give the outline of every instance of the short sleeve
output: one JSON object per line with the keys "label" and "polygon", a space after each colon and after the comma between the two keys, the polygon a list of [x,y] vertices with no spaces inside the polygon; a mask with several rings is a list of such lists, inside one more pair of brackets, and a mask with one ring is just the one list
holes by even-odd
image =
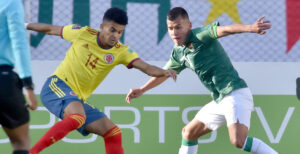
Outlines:
{"label": "short sleeve", "polygon": [[212,24],[211,27],[211,34],[210,34],[212,38],[217,39],[218,38],[217,33],[217,26],[221,25],[218,23],[220,22],[216,22]]}
{"label": "short sleeve", "polygon": [[132,50],[128,47],[122,52],[121,59],[121,63],[127,67],[129,69],[131,69],[133,66],[134,61],[138,60],[139,58],[138,54]]}
{"label": "short sleeve", "polygon": [[179,61],[178,63],[174,57],[174,52],[173,52],[169,60],[163,68],[166,70],[168,69],[172,69],[176,71],[177,75],[178,74],[183,70],[185,69],[185,66],[180,64]]}
{"label": "short sleeve", "polygon": [[215,22],[213,23],[201,28],[195,29],[193,31],[197,38],[201,41],[205,43],[209,43],[210,41],[215,40],[218,38],[217,33],[217,26],[219,26],[219,22]]}
{"label": "short sleeve", "polygon": [[81,33],[83,28],[81,26],[74,24],[70,25],[64,26],[61,28],[60,34],[62,38],[66,40],[71,42],[78,38],[80,36],[80,32]]}

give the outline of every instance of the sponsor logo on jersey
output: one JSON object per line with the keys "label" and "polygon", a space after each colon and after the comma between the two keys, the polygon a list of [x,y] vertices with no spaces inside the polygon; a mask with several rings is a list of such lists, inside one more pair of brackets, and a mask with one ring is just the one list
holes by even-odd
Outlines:
{"label": "sponsor logo on jersey", "polygon": [[107,64],[111,64],[114,60],[114,56],[110,53],[109,53],[105,55],[104,58],[104,59]]}
{"label": "sponsor logo on jersey", "polygon": [[84,48],[89,49],[89,45],[87,44],[82,45]]}
{"label": "sponsor logo on jersey", "polygon": [[81,29],[81,26],[76,24],[72,26],[72,29]]}

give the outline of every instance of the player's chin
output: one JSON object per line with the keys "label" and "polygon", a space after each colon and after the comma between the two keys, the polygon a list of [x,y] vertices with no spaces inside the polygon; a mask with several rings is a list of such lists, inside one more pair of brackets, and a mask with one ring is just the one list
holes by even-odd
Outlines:
{"label": "player's chin", "polygon": [[182,45],[181,41],[177,39],[173,39],[174,44],[178,46]]}
{"label": "player's chin", "polygon": [[118,42],[113,41],[108,45],[111,47],[115,46],[117,43]]}

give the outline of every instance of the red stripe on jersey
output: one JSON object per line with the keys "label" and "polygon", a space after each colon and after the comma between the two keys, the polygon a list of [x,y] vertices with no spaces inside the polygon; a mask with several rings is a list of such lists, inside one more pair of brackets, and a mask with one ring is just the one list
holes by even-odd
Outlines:
{"label": "red stripe on jersey", "polygon": [[137,58],[133,60],[128,64],[127,68],[129,69],[133,68],[133,63],[138,60],[140,60],[140,58]]}
{"label": "red stripe on jersey", "polygon": [[88,27],[87,26],[87,30],[90,34],[95,35],[97,35],[98,31],[95,30]]}

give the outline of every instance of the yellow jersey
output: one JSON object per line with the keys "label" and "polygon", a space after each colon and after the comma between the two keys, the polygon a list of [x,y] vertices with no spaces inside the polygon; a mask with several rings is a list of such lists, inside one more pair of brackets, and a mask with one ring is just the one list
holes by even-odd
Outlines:
{"label": "yellow jersey", "polygon": [[128,68],[132,68],[132,65],[135,60],[139,59],[138,55],[129,48],[130,47],[119,42],[113,47],[109,49],[104,49],[99,46],[99,37],[100,31],[91,28],[87,26],[81,28],[77,25],[67,25],[62,28],[60,33],[62,38],[73,43],[68,51],[64,59],[60,64],[56,70],[53,75],[55,75],[62,80],[77,94],[80,99],[86,100],[103,80],[112,69],[117,65],[122,64],[128,67]]}

